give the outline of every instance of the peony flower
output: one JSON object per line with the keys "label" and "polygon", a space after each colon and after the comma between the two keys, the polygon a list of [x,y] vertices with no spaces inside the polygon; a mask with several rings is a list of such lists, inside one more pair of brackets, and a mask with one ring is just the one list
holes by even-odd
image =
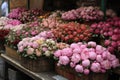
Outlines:
{"label": "peony flower", "polygon": [[86,67],[90,66],[90,61],[88,60],[83,60],[82,62],[82,66]]}
{"label": "peony flower", "polygon": [[113,68],[119,67],[120,65],[119,61],[120,60],[116,59],[112,61],[111,64]]}
{"label": "peony flower", "polygon": [[84,69],[84,74],[87,75],[91,72],[90,71],[89,69]]}
{"label": "peony flower", "polygon": [[81,49],[79,48],[75,48],[74,50],[73,48],[73,53],[78,53],[76,54],[81,53]]}
{"label": "peony flower", "polygon": [[99,63],[92,63],[91,68],[90,68],[93,72],[97,72],[97,73],[101,71],[101,67]]}
{"label": "peony flower", "polygon": [[57,50],[56,52],[55,50],[54,56],[56,57],[60,57],[61,55],[62,50],[61,52],[61,50]]}
{"label": "peony flower", "polygon": [[72,43],[70,46],[70,48],[75,49],[75,48],[79,48],[79,45],[75,43]]}
{"label": "peony flower", "polygon": [[71,62],[70,65],[71,68],[75,67],[77,65],[75,63]]}
{"label": "peony flower", "polygon": [[27,50],[27,54],[30,55],[32,55],[34,53],[34,49],[32,48],[28,48]]}
{"label": "peony flower", "polygon": [[71,58],[71,61],[76,64],[77,63],[81,60],[80,54],[73,54]]}
{"label": "peony flower", "polygon": [[95,52],[89,52],[89,57],[91,60],[95,60],[97,55]]}
{"label": "peony flower", "polygon": [[98,62],[102,62],[103,60],[102,55],[97,55],[96,60]]}
{"label": "peony flower", "polygon": [[111,67],[112,66],[110,61],[106,60],[105,60],[101,62],[101,67],[105,69],[110,69]]}
{"label": "peony flower", "polygon": [[47,58],[48,57],[51,55],[50,51],[45,51],[44,54]]}
{"label": "peony flower", "polygon": [[103,52],[104,48],[102,46],[98,45],[96,47],[96,52],[97,54],[101,54]]}
{"label": "peony flower", "polygon": [[35,51],[37,57],[38,55],[38,57],[42,55],[40,51],[37,49]]}
{"label": "peony flower", "polygon": [[48,50],[48,48],[47,47],[43,47],[42,49],[44,52]]}
{"label": "peony flower", "polygon": [[67,65],[69,62],[70,61],[68,57],[66,56],[60,56],[59,59],[59,63],[63,65]]}
{"label": "peony flower", "polygon": [[75,69],[77,73],[78,72],[82,73],[84,71],[83,66],[79,65],[76,65]]}
{"label": "peony flower", "polygon": [[105,40],[104,44],[106,45],[104,46],[109,46],[111,42],[110,40]]}
{"label": "peony flower", "polygon": [[69,58],[72,54],[73,53],[71,48],[64,48],[62,51],[62,55],[65,56],[69,56]]}
{"label": "peony flower", "polygon": [[92,47],[96,47],[96,42],[90,41],[89,43],[88,41],[88,46]]}
{"label": "peony flower", "polygon": [[39,46],[37,42],[33,42],[32,47],[34,48],[38,48],[38,46]]}
{"label": "peony flower", "polygon": [[88,48],[87,48],[83,49],[83,51],[81,53],[81,59],[84,60],[89,58],[89,52]]}
{"label": "peony flower", "polygon": [[21,47],[18,47],[18,51],[21,52],[23,52],[23,46],[19,46]]}

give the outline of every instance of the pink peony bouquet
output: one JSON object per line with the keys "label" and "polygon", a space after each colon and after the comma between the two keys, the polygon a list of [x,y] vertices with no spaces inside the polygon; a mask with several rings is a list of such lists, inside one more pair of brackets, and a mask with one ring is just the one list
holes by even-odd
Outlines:
{"label": "pink peony bouquet", "polygon": [[104,40],[104,46],[107,47],[110,52],[113,53],[116,51],[120,51],[120,18],[116,17],[108,19],[107,20],[106,22],[101,22],[92,24],[91,27],[92,30],[94,34],[103,36]]}
{"label": "pink peony bouquet", "polygon": [[88,7],[81,7],[77,9],[74,9],[70,11],[66,12],[62,14],[62,19],[67,20],[75,20],[79,19],[85,21],[92,21],[90,20],[95,21],[102,20],[104,15],[102,11],[97,7],[93,7],[92,6]]}
{"label": "pink peony bouquet", "polygon": [[46,39],[41,37],[35,36],[36,37],[28,38],[30,37],[25,38],[21,41],[19,42],[18,46],[18,50],[19,54],[23,57],[26,57],[32,59],[36,59],[41,56],[45,56],[48,57],[52,56],[54,52],[57,48],[56,46],[56,42],[54,40],[50,39]]}
{"label": "pink peony bouquet", "polygon": [[110,69],[112,68],[116,68],[116,67],[120,66],[119,60],[117,59],[115,55],[111,54],[106,48],[101,46],[102,45],[97,45],[96,42],[91,41],[87,43],[77,42],[79,43],[73,43],[70,45],[71,46],[63,49],[60,49],[56,51],[55,50],[54,57],[58,59],[58,61],[57,65],[59,66],[63,65],[64,66],[69,66],[74,69],[75,69],[75,71],[82,74],[82,73],[87,75],[91,73],[89,72],[100,73],[104,73]]}

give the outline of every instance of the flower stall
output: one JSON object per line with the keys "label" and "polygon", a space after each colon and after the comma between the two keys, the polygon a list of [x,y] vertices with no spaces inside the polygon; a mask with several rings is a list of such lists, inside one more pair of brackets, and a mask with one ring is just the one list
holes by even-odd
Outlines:
{"label": "flower stall", "polygon": [[97,7],[91,6],[84,6],[77,8],[66,11],[60,10],[53,11],[47,12],[43,10],[39,9],[33,9],[29,10],[24,8],[17,8],[12,10],[7,17],[1,17],[0,20],[0,50],[2,45],[5,45],[6,51],[6,55],[15,60],[19,61],[20,65],[20,66],[25,67],[24,68],[36,73],[47,72],[56,72],[54,73],[60,75],[70,80],[110,80],[110,76],[116,68],[120,68],[120,19],[114,11],[115,10],[109,9],[105,11],[107,12],[102,11],[100,7],[98,5]]}

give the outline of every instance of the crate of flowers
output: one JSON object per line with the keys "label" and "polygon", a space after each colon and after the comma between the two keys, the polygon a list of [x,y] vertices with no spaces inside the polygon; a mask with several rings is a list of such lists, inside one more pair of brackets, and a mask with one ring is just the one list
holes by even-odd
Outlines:
{"label": "crate of flowers", "polygon": [[55,51],[54,55],[56,60],[58,61],[56,65],[56,69],[58,73],[58,74],[62,75],[70,80],[90,80],[88,79],[93,80],[104,80],[102,79],[107,80],[108,78],[107,73],[108,73],[110,69],[115,68],[119,66],[120,66],[119,60],[117,59],[115,55],[111,54],[106,48],[101,46],[102,45],[97,45],[95,42],[91,41],[87,43],[77,42],[79,43],[72,43],[69,47]]}
{"label": "crate of flowers", "polygon": [[[45,38],[45,34],[43,38],[42,34],[43,34],[44,33],[44,34],[46,33],[48,32],[43,32],[42,33],[34,37],[28,38],[30,37],[25,38],[21,41],[19,42],[18,47],[18,52],[21,57],[21,65],[22,65],[26,68],[32,71],[37,72],[48,71],[53,70],[54,64],[53,66],[54,62],[53,59],[50,57],[52,57],[54,52],[57,48],[56,43],[53,39],[48,39],[51,37],[47,38],[49,37],[46,37]],[[49,36],[47,34],[46,36]],[[49,35],[50,36],[50,33]]]}

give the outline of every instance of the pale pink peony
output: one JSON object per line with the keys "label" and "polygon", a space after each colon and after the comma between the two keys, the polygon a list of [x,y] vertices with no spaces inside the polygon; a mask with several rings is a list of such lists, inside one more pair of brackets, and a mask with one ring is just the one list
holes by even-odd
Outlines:
{"label": "pale pink peony", "polygon": [[37,49],[34,51],[36,52],[36,56],[38,56],[38,57],[42,55],[42,53]]}
{"label": "pale pink peony", "polygon": [[96,60],[98,62],[102,62],[103,60],[102,55],[97,55]]}
{"label": "pale pink peony", "polygon": [[75,69],[77,73],[78,72],[82,73],[84,71],[83,66],[79,65],[76,65]]}
{"label": "pale pink peony", "polygon": [[71,61],[76,64],[77,63],[81,60],[80,54],[73,54],[71,58]]}
{"label": "pale pink peony", "polygon": [[62,51],[62,55],[64,56],[68,56],[68,57],[72,56],[73,53],[71,48],[64,48]]}
{"label": "pale pink peony", "polygon": [[112,61],[116,59],[116,56],[111,54],[111,57],[107,58]]}
{"label": "pale pink peony", "polygon": [[91,68],[90,68],[93,72],[97,72],[97,73],[101,71],[101,67],[99,63],[92,63]]}
{"label": "pale pink peony", "polygon": [[73,51],[74,55],[75,53],[79,54],[77,53],[81,53],[81,49],[80,48],[77,48],[73,49]]}
{"label": "pale pink peony", "polygon": [[69,62],[70,61],[68,57],[66,56],[60,56],[59,59],[59,63],[63,65],[67,65]]}
{"label": "pale pink peony", "polygon": [[111,69],[111,65],[112,66],[110,61],[109,60],[105,60],[101,62],[101,67],[104,69]]}
{"label": "pale pink peony", "polygon": [[107,58],[107,51],[104,51],[102,54],[102,58],[105,59]]}
{"label": "pale pink peony", "polygon": [[34,51],[34,49],[32,48],[28,48],[27,50],[27,54],[30,55],[32,55]]}
{"label": "pale pink peony", "polygon": [[91,72],[90,71],[89,69],[84,69],[84,74],[87,75]]}
{"label": "pale pink peony", "polygon": [[75,48],[79,48],[79,45],[75,43],[72,43],[70,46],[70,48],[75,49]]}
{"label": "pale pink peony", "polygon": [[61,52],[61,50],[57,50],[56,52],[55,50],[54,56],[56,57],[60,57],[61,55],[62,50]]}
{"label": "pale pink peony", "polygon": [[89,43],[88,41],[88,46],[92,47],[96,47],[96,42],[90,41]]}
{"label": "pale pink peony", "polygon": [[38,48],[39,44],[37,42],[33,42],[32,47],[34,48]]}
{"label": "pale pink peony", "polygon": [[97,45],[96,48],[96,52],[97,54],[101,54],[104,50],[104,49],[101,45]]}
{"label": "pale pink peony", "polygon": [[82,62],[82,66],[86,67],[90,66],[90,61],[88,60],[83,60]]}
{"label": "pale pink peony", "polygon": [[21,47],[18,47],[18,51],[21,52],[23,52],[24,48],[23,50],[23,46],[19,46]]}
{"label": "pale pink peony", "polygon": [[84,44],[80,46],[81,50],[86,48],[87,46]]}
{"label": "pale pink peony", "polygon": [[95,49],[93,48],[89,48],[89,52],[95,52]]}
{"label": "pale pink peony", "polygon": [[120,65],[119,61],[120,60],[116,59],[111,62],[113,63],[111,63],[113,68],[119,67]]}
{"label": "pale pink peony", "polygon": [[89,57],[91,60],[95,60],[97,55],[95,52],[89,52]]}
{"label": "pale pink peony", "polygon": [[84,60],[89,58],[89,50],[90,49],[86,48],[82,50],[84,51],[81,52],[81,59]]}

